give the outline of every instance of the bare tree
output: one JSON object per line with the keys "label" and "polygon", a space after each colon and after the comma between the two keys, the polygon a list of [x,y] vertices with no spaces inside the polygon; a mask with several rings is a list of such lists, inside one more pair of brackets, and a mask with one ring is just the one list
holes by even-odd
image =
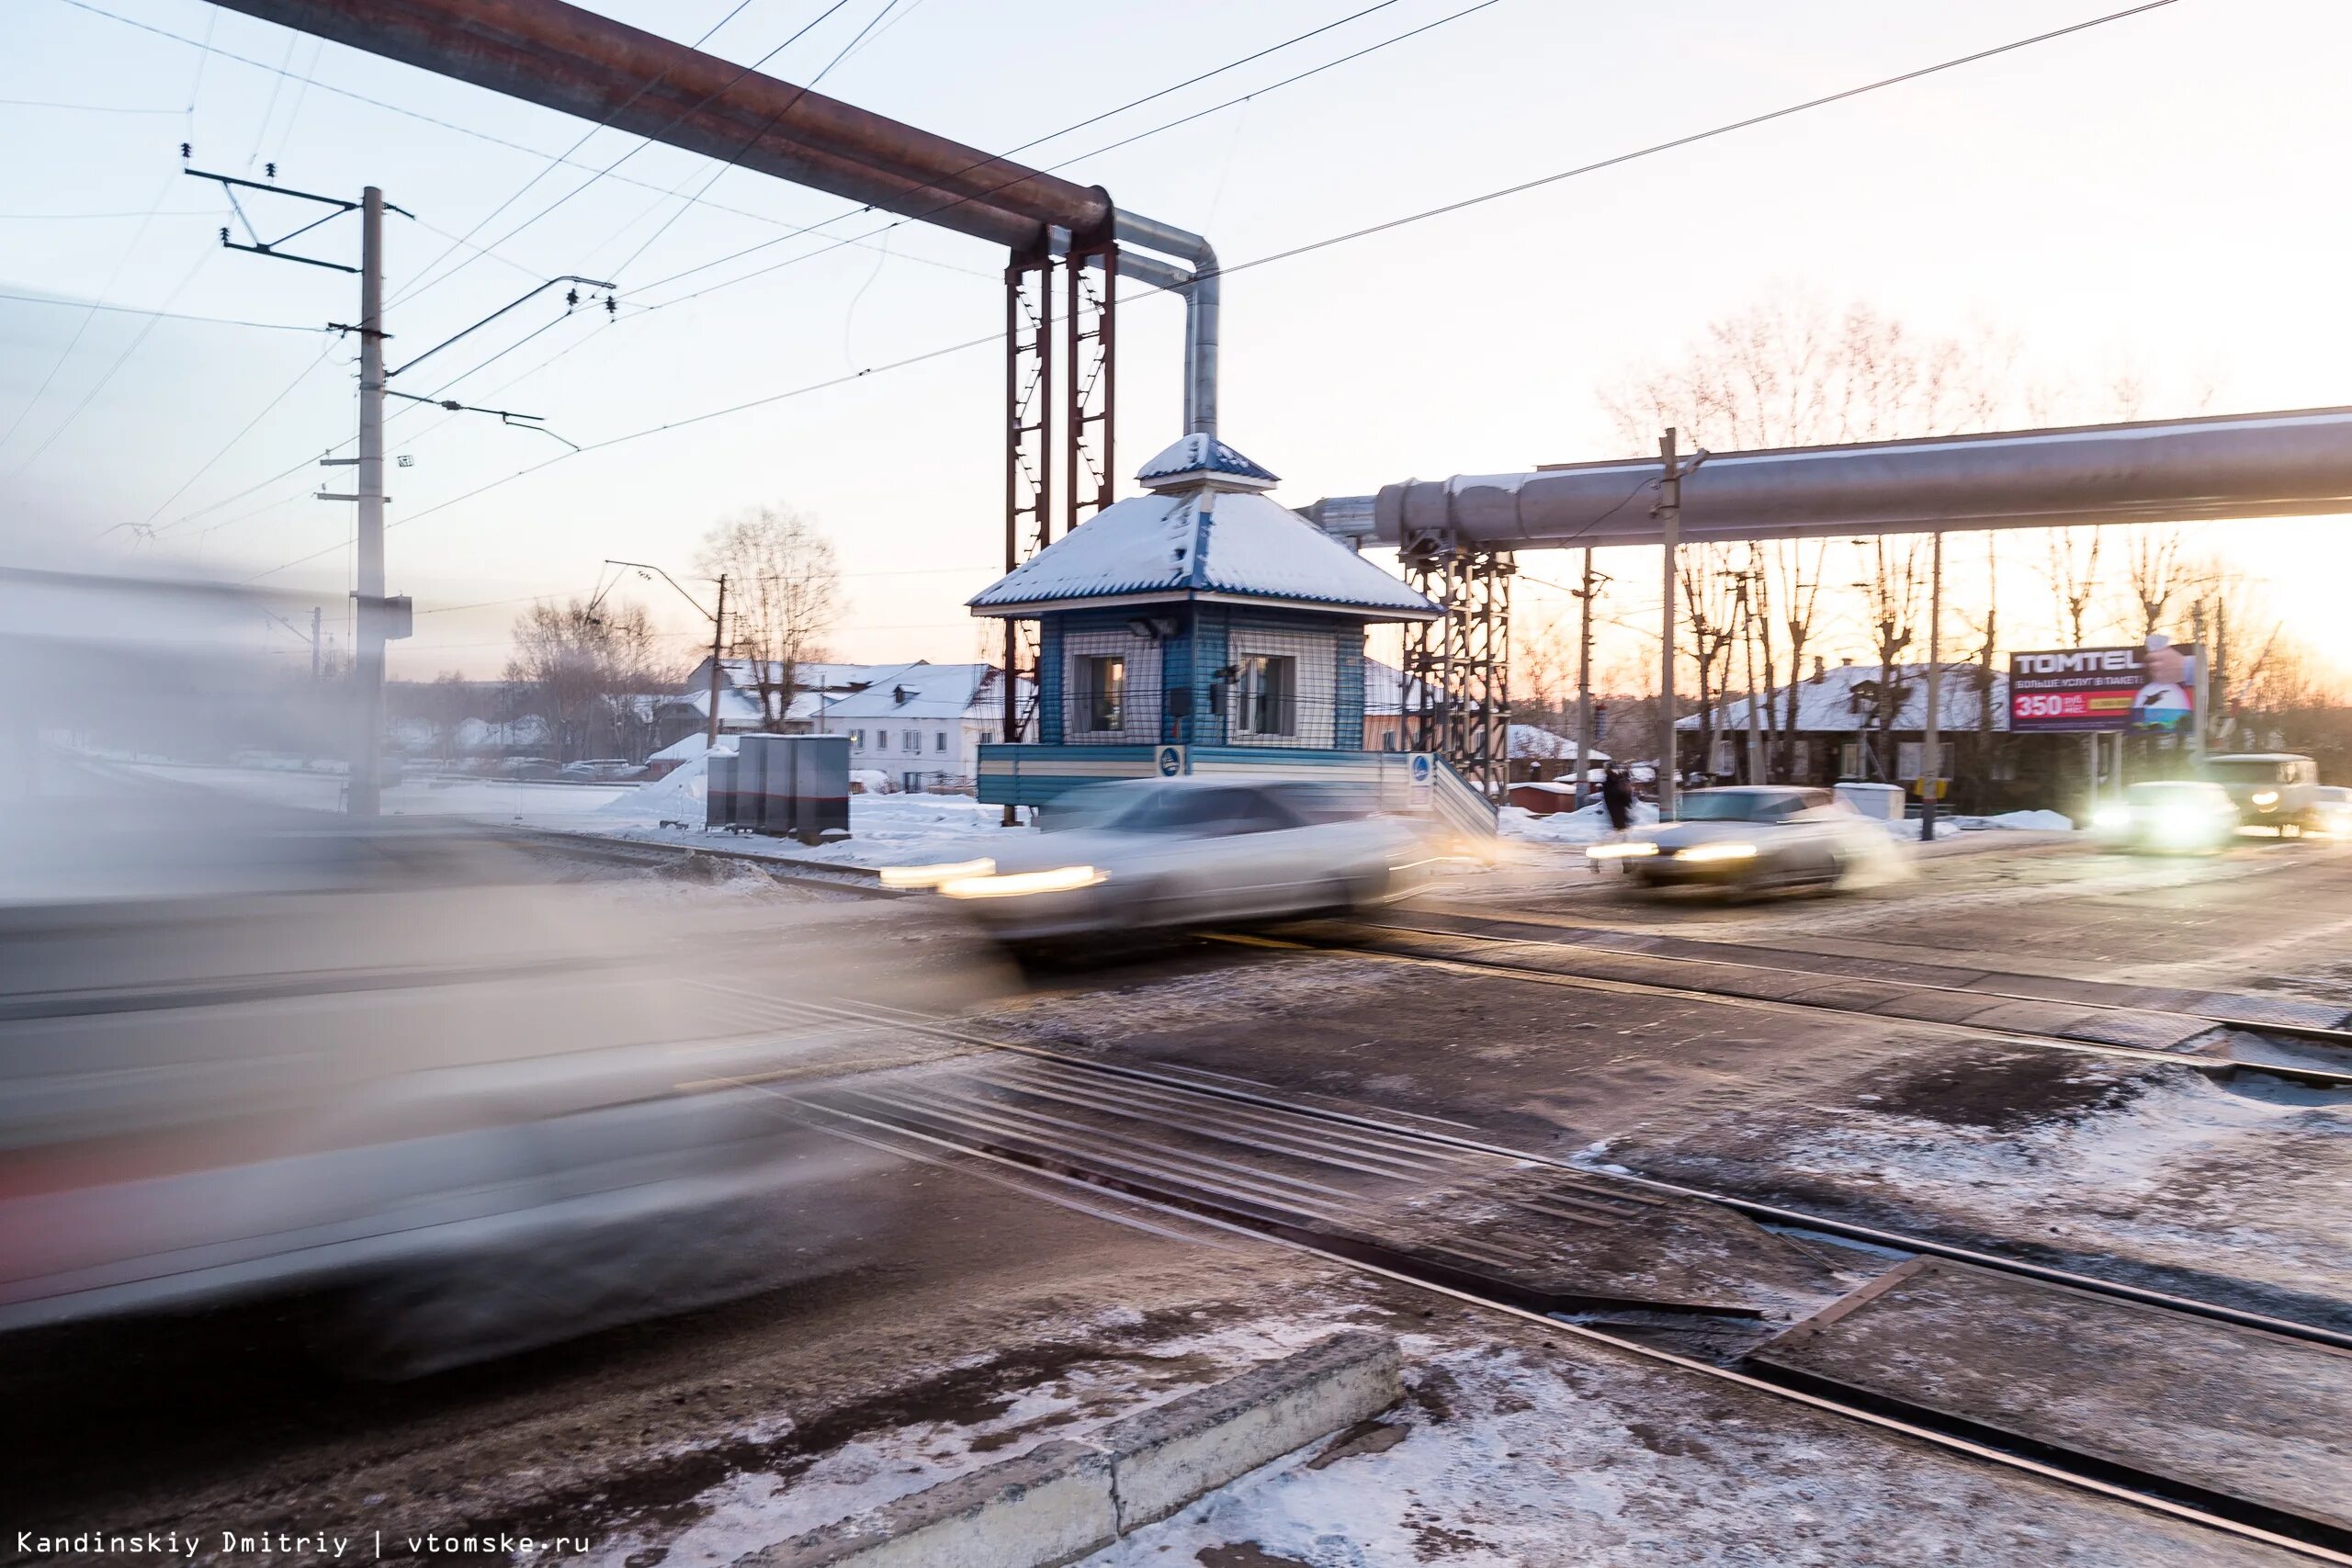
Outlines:
{"label": "bare tree", "polygon": [[2103,528],[2094,526],[2050,529],[2046,532],[2047,570],[2061,624],[2069,634],[2071,647],[2086,646],[2088,614],[2099,592],[2100,560],[2105,538]]}
{"label": "bare tree", "polygon": [[698,570],[710,576],[728,577],[732,635],[728,640],[732,656],[747,660],[764,728],[782,727],[797,683],[797,666],[824,658],[824,641],[845,610],[836,556],[831,541],[808,517],[787,505],[763,505],[725,519],[707,534],[697,558]]}
{"label": "bare tree", "polygon": [[[1833,311],[1816,299],[1796,296],[1762,303],[1712,322],[1674,363],[1638,375],[1602,395],[1602,405],[1627,442],[1645,448],[1666,425],[1679,427],[1696,446],[1718,451],[1954,434],[1988,428],[2011,396],[2015,344],[1990,331],[1926,337],[1860,301]],[[1780,719],[1781,775],[1793,771],[1799,679],[1818,626],[1827,542],[1786,539],[1762,547],[1765,580],[1758,597],[1771,608],[1758,611],[1758,670],[1790,671]],[[1685,627],[1690,656],[1703,664],[1700,629]]]}
{"label": "bare tree", "polygon": [[2160,525],[2132,528],[2125,537],[2126,571],[2129,592],[2139,616],[2139,634],[2142,638],[2167,628],[2168,615],[2177,601],[2194,594],[2189,570],[2183,558],[2184,535],[2177,526]]}
{"label": "bare tree", "polygon": [[1881,675],[1865,694],[1870,704],[1868,727],[1879,731],[1879,743],[1872,750],[1879,777],[1892,782],[1897,765],[1891,740],[1907,694],[1901,657],[1915,640],[1926,570],[1921,535],[1878,535],[1862,543],[1867,577],[1856,585],[1864,595],[1872,649],[1878,656]]}
{"label": "bare tree", "polygon": [[516,618],[506,677],[519,712],[536,715],[547,727],[559,760],[577,760],[603,745],[626,746],[639,737],[644,722],[637,712],[643,700],[677,679],[674,671],[664,670],[657,637],[641,604],[595,606],[576,598],[562,606],[540,602]]}

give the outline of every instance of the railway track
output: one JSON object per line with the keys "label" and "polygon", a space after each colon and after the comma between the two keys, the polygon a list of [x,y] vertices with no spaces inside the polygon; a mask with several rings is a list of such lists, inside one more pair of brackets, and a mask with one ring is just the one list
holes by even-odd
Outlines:
{"label": "railway track", "polygon": [[[1723,1192],[1577,1164],[1492,1143],[1454,1122],[1359,1109],[1165,1065],[1130,1066],[987,1038],[945,1018],[889,1006],[824,1006],[728,987],[741,1029],[924,1037],[969,1048],[970,1056],[829,1081],[764,1084],[790,1114],[860,1140],[1068,1193],[1117,1200],[1283,1246],[1564,1334],[2313,1560],[2352,1565],[2352,1476],[2342,1450],[2305,1435],[2335,1431],[2352,1399],[2352,1333]],[[1849,995],[1804,998],[1746,994],[1721,982],[1777,971],[1739,954],[1642,953],[1645,979],[1544,967],[1579,953],[1578,943],[1413,923],[1407,919],[1222,936],[1225,941],[1281,950],[1329,952],[1593,989],[1759,1008],[1872,1016]],[[2334,1089],[2352,1086],[2352,1072],[1896,1014],[1913,1028],[2225,1074],[2257,1072]],[[1907,1319],[1944,1312],[1910,1348],[1974,1337],[1989,1349],[1962,1367],[1990,1384],[1962,1399],[1951,1380],[1871,1349]],[[548,848],[643,865],[675,858],[680,849],[545,836]],[[1913,976],[1907,993],[1984,1003],[2052,1005],[2049,997]],[[2226,1405],[2232,1382],[2295,1392],[2285,1406],[2207,1419],[2206,1404]],[[2048,1410],[2079,1406],[2103,1377],[2114,1404],[2090,1428],[2053,1424]],[[2086,1015],[2135,1024],[2152,1012],[2117,1000],[2066,998]],[[2245,1021],[2156,1010],[2199,1031],[2255,1027]],[[2114,1378],[2145,1355],[2167,1370],[2155,1384]],[[2038,1361],[2022,1350],[2038,1322],[2061,1352]],[[2289,1023],[2293,1037],[2336,1046],[2324,1025]],[[1455,943],[1445,953],[1394,951],[1398,942]],[[2177,1392],[2201,1379],[2214,1385],[2210,1401]],[[2209,1458],[2213,1443],[2239,1445],[2233,1463]],[[2334,1409],[2293,1407],[2314,1389]]]}
{"label": "railway track", "polygon": [[[1820,988],[1812,996],[1788,993],[1784,968],[1668,953],[1597,952],[1566,941],[1494,936],[1399,923],[1349,920],[1313,923],[1261,931],[1208,932],[1209,941],[1274,951],[1328,953],[1596,991],[1727,1006],[1781,1014],[1871,1018],[1929,1032],[2184,1068],[2224,1079],[2252,1073],[2327,1090],[2352,1090],[2352,1032],[2229,1021],[2167,1010],[1909,981],[1812,975]],[[2346,1052],[2344,1066],[2210,1053],[2188,1047],[2233,1031],[2249,1034],[2280,1034]],[[1922,997],[1957,998],[2086,1019],[2082,1033],[1945,1017],[1905,1006]],[[2131,1033],[2170,1037],[2166,1044],[2130,1044]],[[1743,970],[1766,982],[1743,987],[1726,976]],[[1856,1005],[1856,991],[1875,991],[1868,1005]]]}
{"label": "railway track", "polygon": [[[1592,1168],[1491,1143],[1431,1120],[1383,1117],[1183,1071],[1103,1062],[1001,1041],[903,1009],[816,1006],[731,988],[745,1027],[866,1029],[915,1034],[974,1046],[976,1058],[823,1085],[778,1084],[791,1113],[852,1136],[1005,1167],[1054,1184],[1121,1197],[1276,1243],[1711,1377],[2325,1562],[2352,1564],[2352,1514],[2326,1465],[2347,1466],[2340,1450],[2294,1451],[2315,1412],[2273,1411],[2277,1463],[2219,1465],[2211,1475],[2162,1451],[2202,1417],[2167,1404],[2185,1379],[2234,1380],[2274,1365],[2324,1400],[2352,1391],[2352,1334],[1703,1190]],[[1959,1332],[1997,1343],[1996,1378],[2038,1320],[2154,1338],[2155,1361],[2178,1363],[2165,1381],[2114,1414],[2121,1427],[2149,1427],[2155,1458],[2090,1430],[2057,1429],[1992,1390],[1991,1412],[1954,1406],[1901,1369],[1852,1365],[1838,1325],[1953,1296],[1979,1298],[1954,1319]],[[2091,1346],[2058,1372],[2077,1404],[2114,1369]]]}

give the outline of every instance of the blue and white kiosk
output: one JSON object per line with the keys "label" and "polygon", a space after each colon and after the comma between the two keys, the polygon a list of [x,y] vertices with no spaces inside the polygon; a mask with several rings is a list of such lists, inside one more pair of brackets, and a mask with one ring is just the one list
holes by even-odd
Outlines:
{"label": "blue and white kiosk", "polygon": [[1439,606],[1266,495],[1278,478],[1219,440],[1195,433],[1169,447],[1137,472],[1146,492],[1116,502],[967,601],[976,616],[1037,621],[1040,646],[1035,740],[980,747],[977,792],[981,802],[1047,807],[1064,791],[1095,780],[1222,773],[1303,776],[1363,786],[1391,809],[1433,809],[1468,830],[1493,832],[1492,810],[1472,794],[1448,809],[1450,771],[1428,754],[1364,749],[1364,638],[1370,624],[1439,619]]}

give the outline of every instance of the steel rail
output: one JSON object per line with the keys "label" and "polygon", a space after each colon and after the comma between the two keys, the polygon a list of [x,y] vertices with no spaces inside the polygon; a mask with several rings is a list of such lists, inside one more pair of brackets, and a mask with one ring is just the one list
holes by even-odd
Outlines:
{"label": "steel rail", "polygon": [[[1862,1425],[1961,1456],[2151,1511],[2173,1519],[2315,1561],[2352,1568],[2352,1554],[2164,1495],[1850,1401],[1717,1364],[1351,1254],[1294,1230],[1210,1213],[1192,1205],[1169,1202],[1114,1182],[1092,1180],[1064,1167],[956,1140],[952,1136],[777,1093],[806,1123],[885,1147],[900,1139],[1091,1194],[1109,1194],[1159,1213],[1243,1236],[1534,1325],[1550,1335],[1563,1336]],[[1034,1053],[1090,1068],[1104,1066],[1041,1052]],[[838,1122],[871,1130],[864,1135],[841,1128]],[[915,1153],[914,1157],[938,1163],[934,1156]],[[1514,1160],[1542,1157],[1510,1154]],[[998,1049],[1027,1050],[997,1043]]]}
{"label": "steel rail", "polygon": [[[2250,1033],[2279,1035],[2352,1050],[2352,1029],[2234,1018],[2198,1010],[2138,1006],[2123,1002],[2069,998],[1910,979],[1804,969],[1826,981],[1848,980],[1945,993],[2108,1011],[2195,1019]],[[1563,939],[1512,936],[1359,919],[1368,929],[1518,945],[1599,952],[1620,957],[1785,973],[1773,964],[1730,957],[1646,952],[1636,953]],[[1563,929],[1618,934],[1618,927],[1570,926]],[[1512,916],[1455,916],[1459,919],[1510,921]],[[1760,958],[1777,955],[1781,950],[1755,949]],[[1818,956],[1805,952],[1795,956]]]}
{"label": "steel rail", "polygon": [[[1451,969],[1579,989],[1655,997],[1780,1013],[1833,1014],[1956,1035],[2151,1064],[2185,1067],[2211,1077],[2249,1073],[2268,1075],[2323,1089],[2352,1090],[2352,1071],[2224,1057],[2201,1057],[2149,1047],[2086,1041],[1996,1026],[1884,1016],[1823,1002],[1750,997],[1662,983],[1569,975],[1471,957],[1443,957],[1384,952],[1374,948],[1226,931],[1201,932],[1204,939],[1234,945],[1361,958],[1385,963]],[[1503,940],[1449,934],[1458,940],[1507,945]]]}
{"label": "steel rail", "polygon": [[1533,1163],[1679,1198],[1713,1203],[1770,1224],[1815,1232],[1894,1251],[1929,1256],[2351,1351],[2351,1333],[2205,1301],[1705,1189],[1635,1175],[1600,1171],[1560,1156],[1219,1084],[1204,1083],[1151,1069],[1091,1059],[1031,1044],[997,1040],[905,1010],[871,1005],[863,1010],[817,1002],[764,997],[756,992],[719,985],[713,989],[765,1002],[782,1011],[904,1031],[989,1051],[1025,1056],[1095,1075],[1184,1092],[1399,1140],[1430,1145],[1515,1164]]}

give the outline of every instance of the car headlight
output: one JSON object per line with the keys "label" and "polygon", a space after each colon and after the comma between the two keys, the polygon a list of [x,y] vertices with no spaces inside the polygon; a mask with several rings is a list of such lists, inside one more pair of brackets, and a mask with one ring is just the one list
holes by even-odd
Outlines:
{"label": "car headlight", "polygon": [[2279,798],[2278,793],[2274,790],[2266,790],[2254,793],[2251,797],[2251,801],[2256,807],[2267,810],[2276,806]]}
{"label": "car headlight", "polygon": [[1723,862],[1753,858],[1758,852],[1755,845],[1743,842],[1713,842],[1701,844],[1680,851],[1676,858],[1691,863]]}
{"label": "car headlight", "polygon": [[1621,840],[1614,842],[1595,844],[1588,847],[1585,852],[1589,859],[1605,860],[1657,856],[1660,851],[1655,842]]}
{"label": "car headlight", "polygon": [[948,881],[989,876],[996,869],[993,859],[984,857],[968,861],[922,865],[881,868],[878,874],[882,886],[900,890],[937,887]]}
{"label": "car headlight", "polygon": [[2095,811],[2091,818],[2094,828],[2105,829],[2117,829],[2129,826],[2131,819],[2131,813],[2121,807],[2107,807]]}
{"label": "car headlight", "polygon": [[1070,891],[1096,885],[1107,880],[1105,874],[1091,866],[1079,865],[1034,872],[958,877],[943,882],[938,889],[945,897],[968,899],[1014,897]]}

